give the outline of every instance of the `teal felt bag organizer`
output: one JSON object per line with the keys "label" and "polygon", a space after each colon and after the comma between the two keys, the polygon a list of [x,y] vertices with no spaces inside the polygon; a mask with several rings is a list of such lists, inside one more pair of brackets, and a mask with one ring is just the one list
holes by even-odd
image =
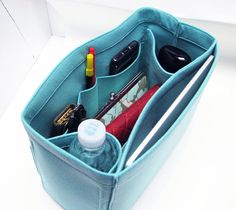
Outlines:
{"label": "teal felt bag organizer", "polygon": [[[43,185],[48,194],[65,209],[72,210],[130,210],[135,202],[160,168],[186,129],[193,112],[216,63],[217,51],[216,40],[209,34],[197,28],[181,22],[167,13],[152,8],[143,8],[138,10],[119,26],[113,30],[92,40],[77,48],[61,61],[39,88],[24,110],[22,116],[22,120],[30,139],[32,152],[36,167],[41,177]],[[118,141],[114,136],[107,134],[109,140],[113,142],[117,149],[117,162],[113,169],[106,173],[93,169],[70,154],[65,150],[76,135],[76,133],[65,134],[50,138],[53,118],[67,105],[73,103],[81,103],[87,108],[89,117],[93,116],[104,104],[108,100],[110,90],[118,90],[126,84],[139,71],[144,71],[148,78],[149,87],[157,83],[161,85],[160,89],[154,94],[143,110],[131,133],[125,148],[121,148]],[[158,132],[156,139],[142,154],[140,158],[130,167],[124,168],[123,165],[127,157],[144,138],[148,131],[152,128],[172,102],[183,89],[210,54],[216,56],[213,62],[199,79],[185,99],[181,102],[181,106],[167,122],[167,126]],[[173,74],[167,72],[160,66],[155,54],[166,44],[172,45],[181,48],[191,56],[192,62]],[[133,40],[137,40],[140,44],[139,52],[135,61],[125,70],[117,75],[109,76],[109,63],[112,57]],[[85,68],[86,62],[85,57],[91,45],[96,49],[96,83],[91,89],[85,89]]]}

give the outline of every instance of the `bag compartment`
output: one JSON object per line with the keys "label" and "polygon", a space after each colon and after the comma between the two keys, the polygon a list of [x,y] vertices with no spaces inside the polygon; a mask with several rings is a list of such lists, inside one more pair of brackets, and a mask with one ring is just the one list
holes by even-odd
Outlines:
{"label": "bag compartment", "polygon": [[[147,9],[142,11],[131,17],[131,21],[125,22],[126,27],[119,27],[114,30],[87,43],[81,47],[76,49],[65,58],[54,70],[49,76],[40,88],[25,110],[24,118],[31,128],[47,138],[50,137],[52,126],[52,122],[55,116],[67,105],[73,103],[77,103],[79,92],[85,90],[85,58],[88,51],[88,47],[93,46],[96,50],[96,73],[98,77],[106,76],[108,75],[110,59],[125,46],[133,40],[140,40],[143,44],[143,49],[136,62],[139,61],[139,69],[147,73],[150,80],[150,85],[157,83],[164,83],[171,75],[161,69],[158,64],[154,51],[153,45],[155,45],[155,52],[158,48],[158,45],[157,40],[162,40],[167,37],[169,41],[171,44],[178,34],[180,23],[170,16],[170,19],[168,23],[165,27],[159,23],[160,18],[154,12],[153,16],[147,18],[143,15],[148,11],[148,13],[153,14],[152,10]],[[204,46],[200,48],[202,49],[208,45],[213,44],[213,39],[208,34],[204,41]],[[193,43],[182,38],[184,42],[188,42],[191,43],[191,48],[194,52],[198,50],[201,43]],[[194,29],[196,33],[195,37],[204,35],[204,33]],[[160,13],[160,17],[167,15],[164,13]],[[145,34],[147,34],[147,40],[145,40]],[[148,33],[146,29],[150,29]],[[156,33],[158,29],[160,33]],[[201,51],[204,55],[204,50]],[[127,72],[121,72],[125,74]]]}
{"label": "bag compartment", "polygon": [[[152,147],[145,156],[146,157],[142,156],[138,163],[126,169],[121,171],[117,176],[117,183],[112,195],[110,206],[109,210],[130,210],[136,201],[142,194],[145,190],[146,187],[150,184],[152,180],[165,162],[181,138],[186,128],[190,121],[196,107],[197,103],[196,104],[190,108],[184,117],[182,121],[178,121],[167,135],[163,136],[160,142],[159,141],[160,145]],[[153,206],[155,203],[153,200]]]}
{"label": "bag compartment", "polygon": [[[126,146],[126,150],[123,152],[122,159],[120,165],[132,154],[137,147],[144,139],[155,125],[160,119],[170,106],[189,82],[195,73],[196,73],[203,63],[202,59],[198,59],[191,65],[189,71],[181,71],[172,77],[171,80],[166,82],[163,86],[163,88],[152,97],[144,109],[134,127]],[[151,141],[145,148],[140,155],[141,156],[149,149],[154,145],[157,144],[158,140],[166,133],[175,122],[181,114],[191,100],[194,96],[204,80],[207,75],[211,65],[207,67],[206,73],[205,71],[191,89],[181,102],[171,114],[162,127],[156,134],[153,138],[156,141]],[[212,47],[211,51],[208,52],[204,57],[205,59],[213,52],[214,48]]]}
{"label": "bag compartment", "polygon": [[[138,11],[122,24],[112,31],[105,34],[93,40],[78,48],[68,55],[54,70],[45,81],[33,97],[23,112],[22,119],[25,127],[33,144],[33,153],[46,191],[61,205],[66,209],[77,209],[92,210],[96,209],[103,210],[128,210],[130,208],[168,156],[168,154],[180,137],[188,123],[186,114],[190,115],[190,105],[194,105],[191,100],[187,107],[163,135],[158,143],[153,145],[133,166],[121,171],[118,171],[110,174],[97,171],[79,161],[59,147],[64,145],[58,143],[53,144],[49,141],[53,118],[68,104],[77,102],[79,92],[84,90],[85,86],[85,80],[84,76],[85,66],[85,56],[90,46],[96,47],[96,58],[102,58],[103,62],[96,63],[97,76],[108,76],[109,59],[134,39],[143,41],[146,44],[142,51],[142,61],[139,65],[141,69],[148,69],[148,71],[153,73],[148,77],[152,79],[151,75],[156,75],[151,83],[159,82],[163,84],[160,89],[149,102],[138,121],[141,121],[142,116],[153,117],[147,115],[148,107],[155,105],[154,102],[160,102],[156,99],[166,92],[167,85],[172,85],[181,73],[170,75],[160,69],[156,60],[154,50],[157,51],[164,44],[177,43],[178,47],[188,50],[189,53],[195,55],[194,62],[187,67],[179,72],[190,71],[195,68],[196,62],[202,62],[215,46],[215,42],[214,38],[202,31],[190,26],[181,23],[172,16],[160,11],[145,8]],[[160,108],[163,112],[167,105],[162,104]],[[159,117],[155,116],[151,120],[153,124]],[[149,37],[145,42],[145,32]],[[69,138],[64,135],[57,138]],[[128,145],[127,143],[122,151],[125,151]],[[202,78],[206,84],[208,79]],[[180,117],[183,118],[180,125]],[[139,123],[136,124],[136,131]],[[198,90],[198,95],[202,90]],[[152,113],[157,114],[154,110]],[[179,42],[175,42],[177,38]]]}
{"label": "bag compartment", "polygon": [[[47,193],[65,209],[76,210],[78,209],[78,204],[80,209],[92,210],[97,209],[106,209],[110,196],[110,194],[114,186],[113,182],[113,176],[106,173],[106,174],[93,169],[82,163],[75,158],[71,157],[71,155],[57,146],[48,141],[46,145],[39,143],[32,138],[31,137],[32,147],[32,151],[34,158],[36,164],[42,181],[43,186]],[[74,134],[70,136],[67,135],[58,137],[61,138],[56,140],[56,144],[64,145],[65,142],[70,141]]]}
{"label": "bag compartment", "polygon": [[[77,133],[75,132],[76,133],[65,134],[63,135],[50,138],[48,140],[56,146],[63,150],[67,153],[70,158],[75,159],[75,161],[77,161],[82,165],[92,169],[92,170],[96,170],[72,155],[68,152],[69,147],[74,138],[77,138]],[[112,148],[113,154],[111,154],[111,158],[115,159],[115,163],[111,169],[107,172],[108,174],[114,172],[120,160],[122,151],[121,148],[121,146],[119,142],[115,137],[108,133],[106,134],[106,138]]]}
{"label": "bag compartment", "polygon": [[[186,85],[196,72],[202,63],[201,58],[195,61],[196,68],[193,68],[191,72],[183,71],[173,77],[163,85],[162,90],[152,98],[148,105],[144,109],[142,114],[138,120],[123,151],[122,157],[117,170],[116,188],[113,192],[109,210],[117,210],[122,209],[127,210],[131,209],[135,202],[145,189],[152,179],[168,158],[170,154],[180,140],[186,129],[187,129],[198,103],[202,92],[213,70],[216,60],[214,60],[212,65],[208,66],[206,71],[200,77],[173,114],[168,120],[164,128],[155,135],[154,140],[148,144],[146,149],[142,152],[140,156],[131,166],[124,168],[125,162],[140,142],[147,134],[149,129],[151,129],[160,118],[163,113],[169,106],[179,93]],[[203,57],[204,60],[211,54],[217,55],[217,48],[213,45]],[[132,194],[130,191],[132,188]]]}
{"label": "bag compartment", "polygon": [[117,93],[140,71],[140,65],[139,67],[141,50],[142,46],[141,47],[140,45],[139,50],[137,57],[132,63],[131,65],[121,72],[117,74],[108,76],[101,76],[97,77],[95,85],[89,89],[86,89],[80,92],[79,93],[78,100],[78,104],[82,104],[86,109],[88,119],[89,118],[93,118],[98,111],[101,110],[102,107],[106,105],[106,104],[109,100],[111,93]]}

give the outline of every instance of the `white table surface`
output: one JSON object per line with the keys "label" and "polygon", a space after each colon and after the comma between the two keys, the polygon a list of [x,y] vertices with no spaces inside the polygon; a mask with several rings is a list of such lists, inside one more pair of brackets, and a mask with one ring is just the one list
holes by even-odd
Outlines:
{"label": "white table surface", "polygon": [[[235,61],[220,56],[218,64],[204,92],[190,126],[182,139],[158,173],[155,178],[134,206],[132,210],[142,210],[146,209],[151,210],[207,210],[211,209],[218,210],[236,210],[236,136],[235,132],[236,106],[236,78]],[[37,88],[53,68],[73,47],[63,38],[52,37],[20,88],[17,90],[17,94],[14,98],[8,109],[0,119],[1,135],[1,144],[2,148],[0,154],[1,167],[0,184],[0,190],[1,196],[0,209],[37,210],[47,209],[54,210],[61,210],[60,206],[52,200],[42,188],[40,178],[34,165],[29,146],[28,138],[20,119],[21,112],[28,101]]]}

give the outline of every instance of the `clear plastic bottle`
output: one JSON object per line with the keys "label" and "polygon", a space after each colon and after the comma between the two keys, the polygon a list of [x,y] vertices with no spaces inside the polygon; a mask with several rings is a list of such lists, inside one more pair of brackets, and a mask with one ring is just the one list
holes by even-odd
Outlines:
{"label": "clear plastic bottle", "polygon": [[71,154],[78,158],[82,161],[90,166],[99,170],[105,172],[109,171],[113,166],[116,160],[116,157],[114,157],[114,149],[107,140],[106,142],[106,130],[104,124],[98,120],[93,119],[89,119],[84,121],[79,125],[78,130],[78,137],[75,138],[72,142],[68,150]]}

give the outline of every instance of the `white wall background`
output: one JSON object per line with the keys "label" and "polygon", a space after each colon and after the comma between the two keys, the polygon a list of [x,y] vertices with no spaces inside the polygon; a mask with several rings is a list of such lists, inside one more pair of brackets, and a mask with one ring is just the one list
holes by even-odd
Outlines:
{"label": "white wall background", "polygon": [[220,44],[222,56],[228,59],[235,60],[236,58],[236,46],[236,39],[230,38],[236,36],[236,14],[233,0],[217,1],[212,0],[204,1],[205,0],[193,1],[180,0],[178,1],[168,0],[164,1],[142,0],[139,1],[129,0],[127,5],[126,0],[115,0],[111,1],[105,0],[100,1],[90,0],[47,0],[51,29],[53,35],[58,36],[65,37],[68,42],[74,47],[103,33],[110,30],[118,25],[130,15],[135,10],[143,6],[148,6],[157,8],[170,13],[178,17],[184,21],[197,26],[207,31],[216,37]]}
{"label": "white wall background", "polygon": [[235,4],[235,0],[224,0],[226,1],[220,0],[200,0],[196,1],[182,0],[174,1],[176,0],[167,0],[163,1],[159,0],[131,0],[127,1],[123,0],[115,0],[111,1],[107,0],[98,1],[94,0],[72,0],[78,2],[88,2],[105,6],[110,7],[126,9],[131,9],[133,10],[139,7],[148,6],[157,8],[163,10],[172,14],[178,17],[187,18],[191,18],[204,20],[208,20],[222,22],[232,23],[236,23]]}
{"label": "white wall background", "polygon": [[[138,8],[148,6],[160,9],[170,13],[177,17],[194,19],[236,24],[235,1],[233,0],[224,0],[226,1],[218,0],[219,1],[211,0],[206,1],[204,0],[193,1],[181,0],[176,1],[172,0],[161,1],[155,0],[138,0],[140,1],[132,0],[112,0],[114,1],[104,0],[99,1],[93,0],[47,0],[48,4],[50,8],[49,12],[51,24],[54,28],[53,33],[59,35],[63,31],[63,34],[70,32],[75,25],[79,26],[94,24],[100,25],[102,29],[111,25],[116,22],[118,23],[125,18],[124,14],[130,15],[129,14]],[[65,22],[65,30],[61,30],[62,24],[58,23],[63,19]],[[58,19],[53,17],[55,13],[60,14],[61,18]],[[90,21],[92,17],[96,17],[96,21]],[[61,28],[59,31],[57,27]]]}
{"label": "white wall background", "polygon": [[26,74],[30,69],[43,48],[51,35],[48,18],[47,5],[45,0],[23,0],[19,1],[13,0],[0,0],[0,24],[1,28],[0,37],[0,96],[1,100],[0,107],[0,116],[8,105],[18,88],[20,83],[22,82]]}

